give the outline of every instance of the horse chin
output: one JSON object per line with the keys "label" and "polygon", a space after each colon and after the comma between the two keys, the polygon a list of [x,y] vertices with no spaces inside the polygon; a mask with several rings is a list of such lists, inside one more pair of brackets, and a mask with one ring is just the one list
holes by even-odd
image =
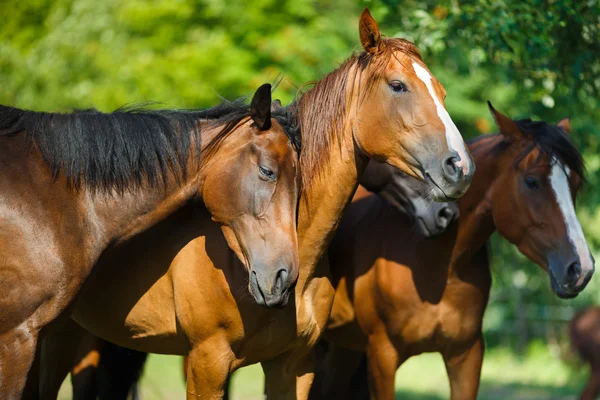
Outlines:
{"label": "horse chin", "polygon": [[250,272],[249,286],[248,286],[250,293],[254,299],[257,304],[262,306],[267,307],[265,297],[260,288],[256,274]]}
{"label": "horse chin", "polygon": [[257,304],[266,308],[273,309],[281,309],[285,307],[288,303],[291,291],[293,292],[292,288],[288,289],[280,295],[275,296],[271,295],[266,295],[262,290],[259,285],[257,275],[251,272],[249,282],[249,291],[252,296]]}
{"label": "horse chin", "polygon": [[436,231],[436,229],[435,228],[431,230],[429,228],[423,218],[416,218],[415,225],[419,233],[426,238],[429,238],[437,236],[441,234],[443,232]]}
{"label": "horse chin", "polygon": [[276,301],[272,302],[268,302],[266,306],[267,308],[276,309],[282,309],[286,307],[288,303],[290,295],[290,291],[287,291],[287,292],[281,295]]}
{"label": "horse chin", "polygon": [[553,291],[559,298],[564,299],[572,299],[578,296],[579,292],[569,292],[563,289],[558,283],[551,272],[549,270],[549,274],[552,292]]}

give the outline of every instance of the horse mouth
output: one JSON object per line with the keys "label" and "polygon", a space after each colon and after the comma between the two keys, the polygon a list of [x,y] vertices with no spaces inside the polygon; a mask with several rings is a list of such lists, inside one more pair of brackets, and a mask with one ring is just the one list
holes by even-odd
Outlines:
{"label": "horse mouth", "polygon": [[425,238],[431,238],[439,236],[443,233],[446,231],[444,229],[440,229],[436,227],[429,227],[427,223],[421,217],[417,217],[416,219],[415,217],[417,231],[418,230]]}
{"label": "horse mouth", "polygon": [[554,277],[551,271],[547,271],[549,272],[548,274],[550,278],[551,288],[554,293],[560,298],[563,299],[570,299],[574,298],[578,296],[579,292],[572,292],[567,290],[560,285],[559,284]]}
{"label": "horse mouth", "polygon": [[436,188],[437,188],[442,195],[443,196],[436,195],[434,194],[436,201],[440,202],[444,202],[455,201],[458,199],[447,195],[443,189],[439,186],[431,176],[429,173],[425,172],[424,174],[425,180],[426,181],[428,182]]}
{"label": "horse mouth", "polygon": [[266,307],[266,299],[265,295],[259,285],[256,273],[251,272],[249,282],[249,290],[255,301],[258,305]]}

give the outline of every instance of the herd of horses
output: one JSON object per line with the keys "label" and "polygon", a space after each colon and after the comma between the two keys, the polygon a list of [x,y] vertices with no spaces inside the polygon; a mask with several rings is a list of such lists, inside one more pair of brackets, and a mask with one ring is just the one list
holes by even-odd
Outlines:
{"label": "herd of horses", "polygon": [[[55,399],[66,375],[71,372],[75,399],[125,399],[138,380],[147,352],[184,355],[188,398],[223,398],[231,375],[239,367],[261,362],[266,377],[266,396],[273,399],[393,399],[395,370],[410,357],[428,351],[442,354],[450,381],[452,400],[477,398],[484,348],[481,325],[492,283],[486,243],[495,230],[548,273],[551,289],[561,298],[573,298],[585,288],[593,273],[595,264],[574,211],[575,197],[585,179],[583,159],[571,141],[569,119],[554,124],[526,119],[515,121],[488,105],[500,133],[482,136],[465,143],[444,106],[445,90],[428,69],[415,45],[403,39],[383,37],[367,8],[359,18],[361,50],[286,107],[271,99],[271,85],[260,86],[248,106],[244,101],[228,102],[206,110],[121,109],[107,114],[92,110],[64,114],[35,112],[0,105],[0,190],[0,234],[3,256],[0,262],[0,386],[2,399]],[[600,329],[573,325],[572,332],[600,335]],[[599,371],[594,373],[588,391],[593,397],[600,386]]]}

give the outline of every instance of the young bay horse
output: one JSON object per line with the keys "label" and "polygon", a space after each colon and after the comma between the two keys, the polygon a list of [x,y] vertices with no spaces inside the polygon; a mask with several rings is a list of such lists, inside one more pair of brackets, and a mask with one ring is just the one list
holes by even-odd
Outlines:
{"label": "young bay horse", "polygon": [[[187,389],[189,398],[222,396],[227,379],[232,370],[261,361],[266,377],[268,395],[273,398],[307,399],[313,376],[312,348],[325,328],[334,296],[325,252],[342,213],[352,196],[369,157],[388,163],[429,184],[432,199],[439,201],[458,198],[466,192],[474,171],[474,165],[460,134],[444,107],[445,90],[428,70],[415,46],[404,39],[383,39],[369,11],[364,9],[359,22],[359,31],[363,50],[319,81],[291,107],[298,120],[302,134],[300,165],[302,188],[298,211],[298,234],[300,273],[291,304],[281,310],[263,307],[247,300],[247,290],[242,290],[248,277],[230,254],[220,232],[210,225],[207,213],[195,212],[177,220],[178,234],[147,237],[144,242],[105,255],[102,267],[95,269],[82,292],[73,318],[88,330],[114,343],[142,351],[189,355]],[[193,231],[188,228],[192,222],[202,223],[203,231]],[[176,236],[189,231],[191,235]]]}
{"label": "young bay horse", "polygon": [[569,326],[569,334],[572,348],[578,353],[582,360],[589,364],[590,368],[590,374],[588,382],[580,396],[580,400],[595,400],[600,394],[600,307],[596,306],[579,311],[571,320]]}
{"label": "young bay horse", "polygon": [[374,196],[359,199],[350,206],[329,249],[329,258],[336,289],[336,295],[325,338],[331,346],[322,358],[311,398],[349,398],[357,393],[354,388],[366,385],[366,376],[355,376],[362,352],[366,352],[370,398],[376,399],[394,399],[394,379],[397,368],[410,357],[425,352],[442,353],[450,381],[452,399],[476,399],[483,356],[482,320],[492,284],[486,243],[495,230],[518,247],[521,252],[548,272],[551,288],[560,298],[572,298],[584,289],[594,271],[594,262],[574,211],[574,199],[583,178],[584,168],[581,156],[568,138],[569,125],[567,119],[556,125],[528,120],[513,121],[489,106],[501,134],[482,136],[468,144],[477,168],[470,190],[459,200],[460,218],[443,236],[426,240],[411,233],[405,217]]}
{"label": "young bay horse", "polygon": [[[137,384],[146,361],[146,354],[112,344],[86,331],[77,325],[70,328],[73,334],[69,340],[76,351],[69,355],[63,352],[62,357],[72,357],[71,379],[73,390],[73,400],[93,400],[97,399],[126,400],[130,392],[134,398],[138,397]],[[386,164],[380,164],[371,159],[359,181],[360,185],[354,197],[354,201],[369,194],[366,188],[382,197],[391,205],[406,216],[417,232],[425,237],[432,237],[442,234],[458,216],[458,207],[456,202],[432,202],[427,199],[428,188],[426,184],[413,178]],[[229,399],[229,380],[224,389],[223,399]],[[187,357],[184,357],[183,374],[185,379],[187,372]]]}
{"label": "young bay horse", "polygon": [[[1,172],[2,201],[0,207],[1,241],[5,244],[0,270],[0,389],[4,400],[37,396],[35,383],[29,386],[34,392],[22,393],[43,328],[65,311],[102,255],[136,240],[147,231],[190,204],[202,203],[222,228],[228,244],[256,277],[248,286],[256,301],[284,306],[298,275],[296,216],[299,181],[296,176],[297,153],[292,144],[298,138],[285,130],[270,114],[270,85],[263,85],[256,93],[250,106],[232,102],[206,111],[118,111],[108,114],[91,111],[63,114],[41,113],[0,106]],[[267,244],[260,238],[265,236],[276,238]]]}

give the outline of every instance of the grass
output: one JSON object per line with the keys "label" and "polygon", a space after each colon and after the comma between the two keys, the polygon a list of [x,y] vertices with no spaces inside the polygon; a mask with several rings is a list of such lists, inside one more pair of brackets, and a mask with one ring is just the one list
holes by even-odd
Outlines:
{"label": "grass", "polygon": [[[507,349],[495,349],[487,351],[484,362],[479,399],[493,400],[508,399],[537,400],[575,400],[585,383],[587,371],[583,366],[568,365],[550,354],[545,346],[533,344],[525,357],[519,358]],[[396,377],[396,399],[411,400],[440,400],[449,398],[448,381],[441,357],[436,354],[425,354],[408,360],[398,371]],[[185,398],[185,390],[182,373],[182,358],[174,356],[151,355],[141,382],[141,394],[143,400],[168,400]],[[262,394],[264,381],[260,366],[255,365],[242,369],[233,376],[232,400],[263,400]],[[58,399],[63,400],[70,399],[70,383],[66,380]]]}

